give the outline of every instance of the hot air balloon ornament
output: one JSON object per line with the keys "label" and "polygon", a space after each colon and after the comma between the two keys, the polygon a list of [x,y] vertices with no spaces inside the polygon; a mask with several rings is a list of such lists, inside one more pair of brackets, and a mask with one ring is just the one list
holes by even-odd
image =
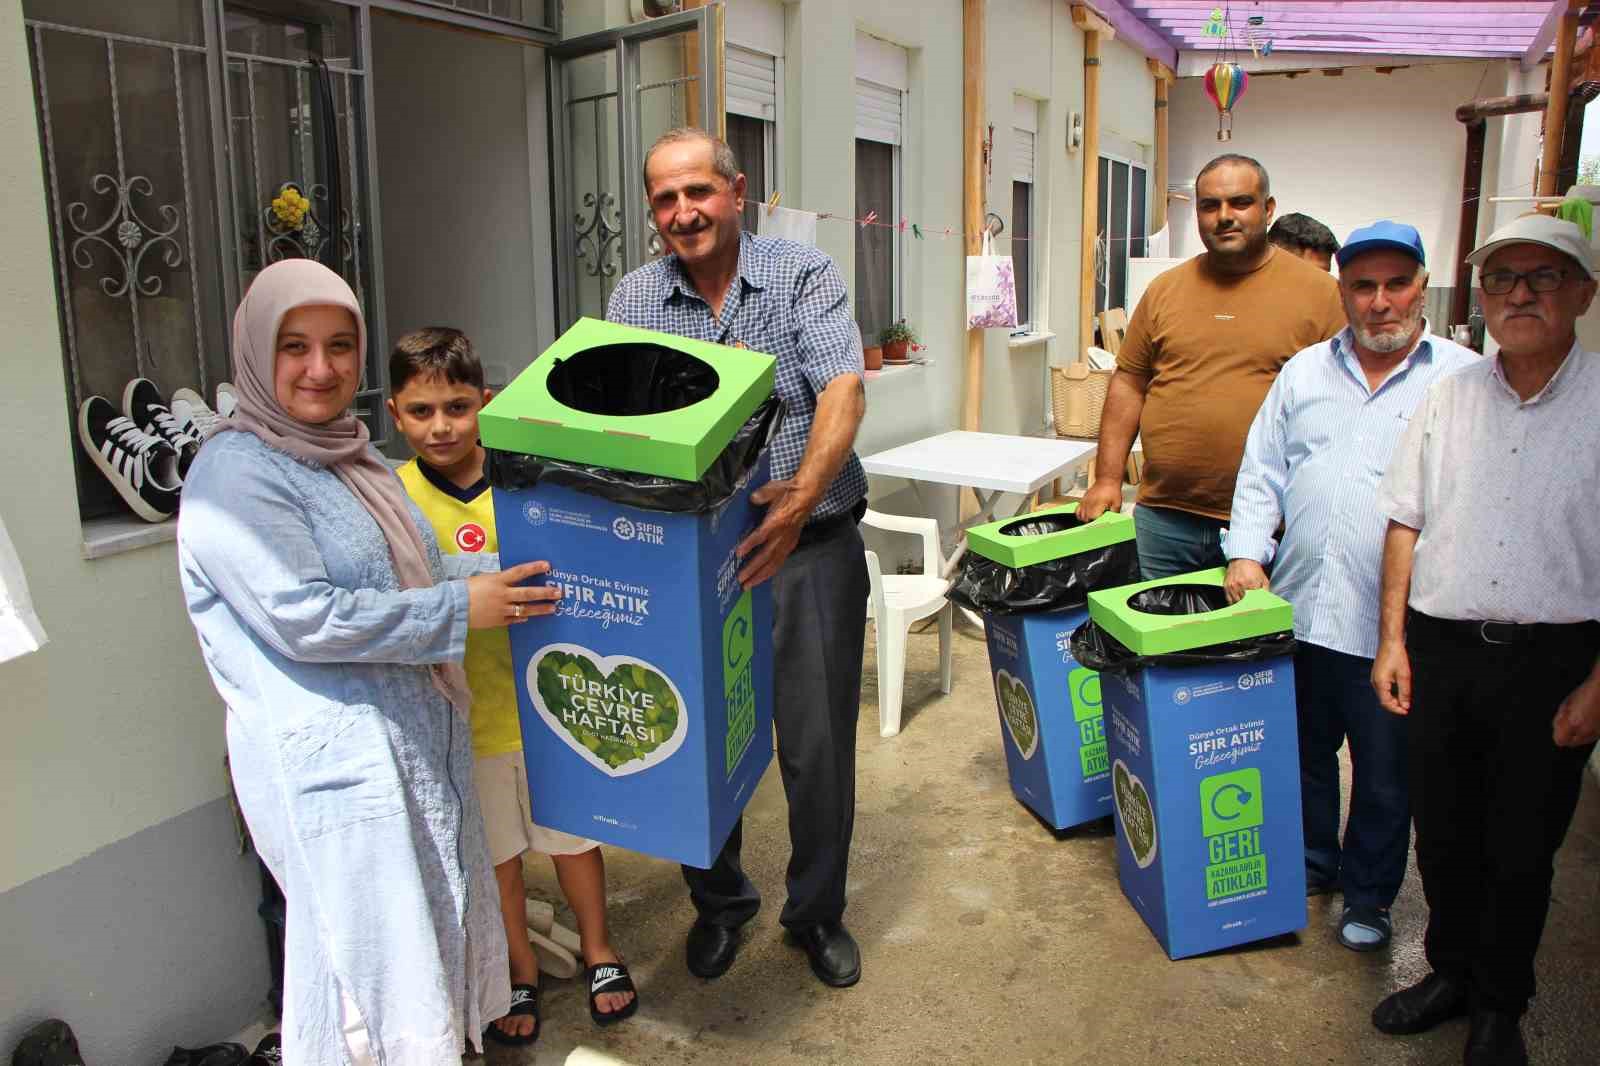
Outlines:
{"label": "hot air balloon ornament", "polygon": [[1249,75],[1238,63],[1228,61],[1215,63],[1206,73],[1203,80],[1206,93],[1218,110],[1219,120],[1217,139],[1224,142],[1231,140],[1232,128],[1232,110],[1247,88]]}

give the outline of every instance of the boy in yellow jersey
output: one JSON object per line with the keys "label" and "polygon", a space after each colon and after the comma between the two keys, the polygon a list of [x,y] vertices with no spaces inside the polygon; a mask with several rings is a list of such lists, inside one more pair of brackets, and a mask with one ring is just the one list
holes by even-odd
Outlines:
{"label": "boy in yellow jersey", "polygon": [[[609,942],[603,856],[595,842],[535,825],[523,757],[509,637],[505,629],[476,630],[468,635],[464,664],[473,695],[471,727],[475,759],[474,775],[499,888],[509,951],[513,995],[511,1012],[491,1025],[486,1034],[505,1044],[530,1044],[538,1037],[537,959],[527,935],[521,854],[530,849],[550,854],[562,889],[578,923],[592,1019],[603,1026],[630,1016],[637,1008],[637,995],[629,973]],[[489,399],[482,368],[467,337],[456,329],[428,328],[401,337],[391,356],[388,410],[417,456],[397,471],[408,492],[433,527],[442,551],[459,553],[498,552],[491,491],[483,475],[485,452],[478,440],[478,412]]]}

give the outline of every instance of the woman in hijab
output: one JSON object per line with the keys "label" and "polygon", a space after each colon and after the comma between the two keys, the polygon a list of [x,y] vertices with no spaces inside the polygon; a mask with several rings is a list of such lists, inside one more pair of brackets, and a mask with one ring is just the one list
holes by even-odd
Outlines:
{"label": "woman in hijab", "polygon": [[469,577],[478,556],[441,556],[430,528],[349,410],[365,364],[366,328],[354,294],[338,275],[311,260],[273,263],[256,277],[233,319],[233,369],[239,407],[202,449],[186,480],[178,533],[181,581],[206,664],[227,707],[226,734],[236,791],[255,844],[288,900],[282,1053],[286,1063],[422,1066],[459,1062],[468,1038],[481,1050],[481,1030],[510,1009],[505,940],[471,772],[468,692],[460,665],[467,629],[514,624],[553,610],[558,589],[518,585],[549,570],[544,562]]}

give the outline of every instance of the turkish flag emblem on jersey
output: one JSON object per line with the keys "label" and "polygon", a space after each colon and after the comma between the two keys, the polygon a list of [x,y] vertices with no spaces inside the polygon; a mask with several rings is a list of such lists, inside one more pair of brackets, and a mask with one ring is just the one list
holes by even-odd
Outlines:
{"label": "turkish flag emblem on jersey", "polygon": [[455,532],[454,538],[456,545],[462,552],[475,553],[483,551],[487,542],[487,536],[483,527],[475,523],[468,522],[460,526]]}

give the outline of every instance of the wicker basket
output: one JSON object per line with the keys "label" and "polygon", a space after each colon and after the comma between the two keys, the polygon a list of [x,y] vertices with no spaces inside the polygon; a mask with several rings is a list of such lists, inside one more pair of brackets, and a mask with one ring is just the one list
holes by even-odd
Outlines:
{"label": "wicker basket", "polygon": [[1098,437],[1104,405],[1110,380],[1114,371],[1092,369],[1087,362],[1080,361],[1061,367],[1053,367],[1051,371],[1052,404],[1056,431],[1059,436],[1093,438]]}

